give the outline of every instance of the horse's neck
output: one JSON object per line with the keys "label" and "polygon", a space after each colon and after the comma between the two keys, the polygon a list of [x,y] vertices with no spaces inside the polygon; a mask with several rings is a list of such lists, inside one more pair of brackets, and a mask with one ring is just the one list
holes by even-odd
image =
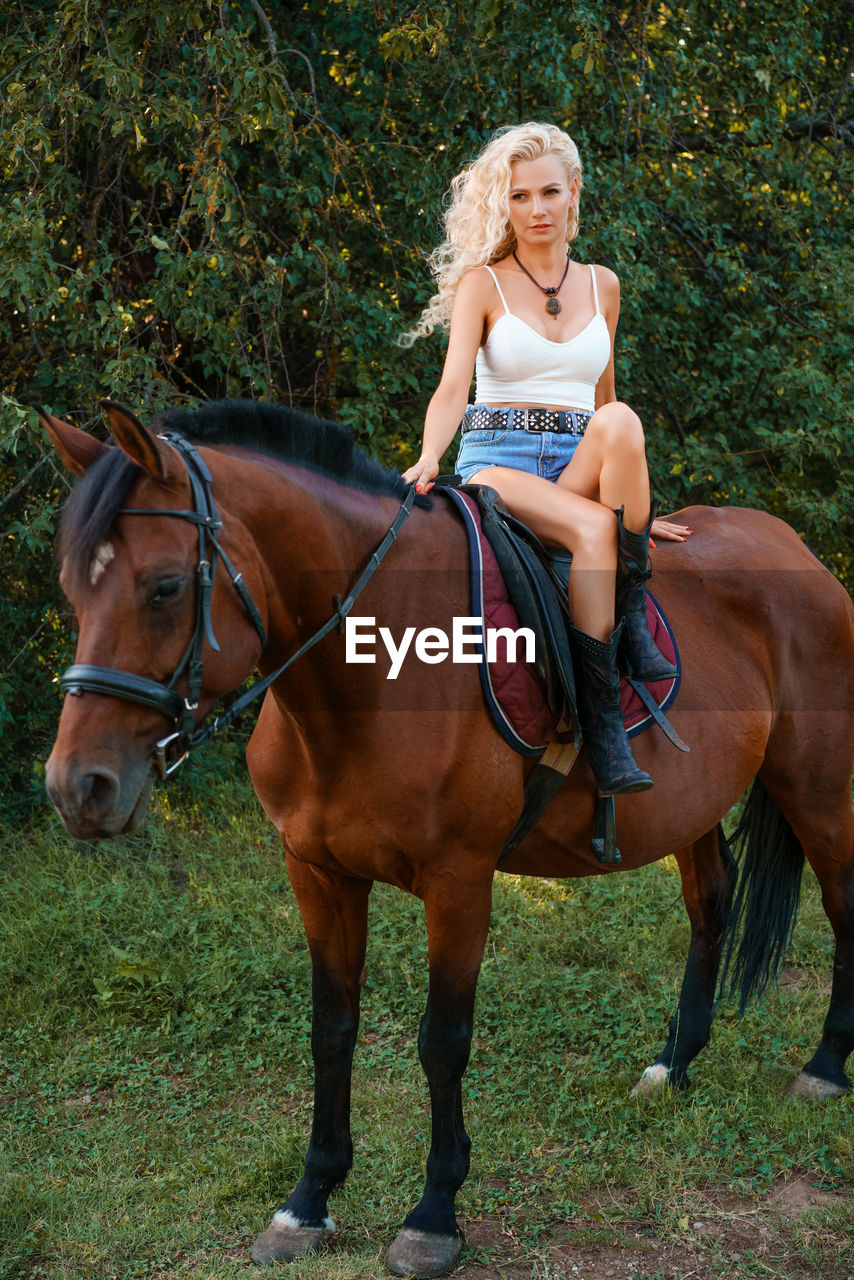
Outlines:
{"label": "horse's neck", "polygon": [[335,594],[346,595],[356,575],[384,535],[399,508],[399,500],[365,493],[339,484],[323,476],[274,460],[230,456],[224,487],[227,512],[238,519],[250,533],[262,565],[270,615],[270,635],[274,648],[277,637],[290,649],[297,632],[303,638],[330,616]]}

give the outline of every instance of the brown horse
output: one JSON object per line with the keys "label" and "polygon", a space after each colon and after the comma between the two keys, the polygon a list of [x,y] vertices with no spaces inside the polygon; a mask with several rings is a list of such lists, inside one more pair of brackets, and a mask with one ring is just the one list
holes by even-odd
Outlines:
{"label": "brown horse", "polygon": [[[348,662],[341,601],[366,563],[376,570],[365,582],[355,611],[399,639],[405,627],[452,629],[454,617],[467,614],[464,529],[447,501],[419,498],[405,523],[398,517],[407,488],[355,451],[344,429],[272,406],[227,402],[190,413],[167,412],[148,430],[120,406],[107,406],[118,448],[108,447],[45,412],[42,418],[64,463],[81,478],[66,508],[60,542],[61,580],[80,621],[77,661],[64,678],[67,697],[47,772],[50,795],[71,834],[93,839],[132,829],[142,820],[151,784],[153,758],[171,720],[191,739],[219,697],[237,688],[256,666],[271,675],[311,637],[323,639],[271,683],[247,754],[253,785],[285,845],[288,869],[304,920],[313,963],[315,1110],[304,1176],[253,1247],[254,1260],[290,1259],[316,1247],[333,1230],[326,1199],[351,1166],[349,1095],[372,881],[389,882],[423,899],[429,939],[429,995],[417,1042],[431,1097],[433,1124],[425,1190],[388,1253],[396,1274],[440,1275],[452,1267],[462,1246],[454,1199],[468,1171],[470,1143],[462,1119],[461,1082],[469,1055],[475,988],[490,919],[491,887],[499,851],[519,812],[527,762],[507,747],[484,710],[476,668],[448,660],[432,669],[410,654],[393,681],[381,646],[373,664]],[[832,996],[819,1048],[792,1087],[802,1096],[830,1096],[849,1088],[843,1065],[854,1044],[854,833],[849,788],[854,742],[854,612],[846,592],[785,524],[756,510],[691,508],[680,516],[696,530],[688,544],[660,545],[654,554],[656,591],[679,637],[684,683],[670,716],[692,751],[681,755],[656,731],[634,740],[635,757],[656,781],[653,791],[616,799],[623,869],[676,854],[693,933],[683,989],[666,1047],[640,1080],[642,1092],[686,1082],[688,1065],[707,1041],[725,924],[731,919],[733,863],[718,823],[752,782],[743,903],[746,937],[735,964],[744,996],[774,973],[793,919],[804,853],[820,882],[836,943]],[[572,877],[603,873],[590,849],[595,787],[583,754],[557,799],[502,869],[524,875]],[[192,450],[157,433],[169,430],[197,442]],[[395,540],[369,561],[397,516]]]}

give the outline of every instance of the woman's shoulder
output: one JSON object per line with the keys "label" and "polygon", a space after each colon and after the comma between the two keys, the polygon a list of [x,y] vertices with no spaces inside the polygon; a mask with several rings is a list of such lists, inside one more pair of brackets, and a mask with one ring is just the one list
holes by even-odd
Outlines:
{"label": "woman's shoulder", "polygon": [[597,284],[599,288],[619,294],[620,286],[619,279],[615,272],[608,267],[598,264],[590,264],[595,272]]}
{"label": "woman's shoulder", "polygon": [[489,267],[482,265],[466,270],[460,278],[459,288],[472,292],[485,291],[490,287],[494,289],[494,278]]}
{"label": "woman's shoulder", "polygon": [[464,305],[481,307],[485,312],[490,308],[496,295],[496,287],[494,278],[486,266],[478,266],[468,270],[461,276],[457,290],[457,297]]}
{"label": "woman's shoulder", "polygon": [[617,275],[610,268],[597,264],[590,264],[595,274],[595,281],[599,304],[599,308],[610,324],[615,324],[620,311],[620,284]]}

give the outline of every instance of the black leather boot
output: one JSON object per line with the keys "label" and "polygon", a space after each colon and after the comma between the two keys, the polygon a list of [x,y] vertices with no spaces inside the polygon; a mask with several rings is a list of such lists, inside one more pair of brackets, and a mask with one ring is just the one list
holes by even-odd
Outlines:
{"label": "black leather boot", "polygon": [[638,533],[627,530],[623,523],[623,507],[616,511],[618,526],[618,550],[615,611],[616,619],[625,621],[620,650],[630,677],[645,683],[675,678],[678,673],[676,668],[661,655],[648,629],[646,617],[646,582],[651,576],[649,561],[649,543],[650,529],[657,510],[657,502],[652,502],[648,527]]}
{"label": "black leather boot", "polygon": [[608,642],[602,642],[578,630],[570,622],[569,632],[576,669],[577,699],[581,732],[589,761],[596,780],[599,794],[603,796],[648,790],[653,786],[652,778],[635,764],[626,734],[619,702],[620,680],[616,667],[616,657],[624,624],[618,624]]}

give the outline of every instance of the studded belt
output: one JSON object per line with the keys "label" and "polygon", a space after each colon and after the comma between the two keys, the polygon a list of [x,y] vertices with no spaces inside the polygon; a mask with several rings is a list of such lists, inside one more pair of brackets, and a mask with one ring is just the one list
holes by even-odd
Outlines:
{"label": "studded belt", "polygon": [[582,436],[592,416],[591,412],[576,410],[560,410],[545,408],[493,408],[481,405],[472,405],[466,410],[461,427],[462,434],[474,430],[523,430],[536,433],[551,432]]}

